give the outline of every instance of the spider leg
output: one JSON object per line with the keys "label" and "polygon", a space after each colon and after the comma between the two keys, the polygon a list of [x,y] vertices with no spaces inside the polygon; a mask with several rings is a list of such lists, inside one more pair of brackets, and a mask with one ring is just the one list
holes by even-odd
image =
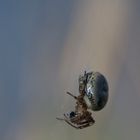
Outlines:
{"label": "spider leg", "polygon": [[84,129],[82,128],[88,127],[94,124],[92,123],[86,123],[82,125],[79,125],[78,128],[80,129]]}
{"label": "spider leg", "polygon": [[71,126],[77,129],[82,129],[90,126],[93,125],[94,122],[87,122],[87,121],[80,123],[82,124],[77,124],[75,125],[71,122],[69,120],[65,115],[64,113],[65,118],[66,119],[64,119],[66,123],[67,123]]}
{"label": "spider leg", "polygon": [[63,118],[56,117],[56,119],[61,121],[65,121],[65,119]]}
{"label": "spider leg", "polygon": [[74,122],[70,122],[72,121],[64,114],[64,118],[65,117],[63,120],[71,126],[77,129],[82,129],[86,127],[88,127],[94,124],[95,121],[92,119],[88,121],[89,120],[83,120],[85,121],[80,120],[82,121],[78,123]]}
{"label": "spider leg", "polygon": [[92,116],[91,117],[89,113],[89,116],[87,113],[87,118],[85,118],[83,122],[82,120],[79,124],[80,124],[79,129],[81,129],[92,125],[96,122],[95,121]]}
{"label": "spider leg", "polygon": [[77,129],[79,129],[79,127],[74,125],[66,119],[65,118],[65,122],[69,124],[71,126]]}
{"label": "spider leg", "polygon": [[77,97],[70,93],[71,92],[66,92],[67,94],[71,96],[75,99],[77,100]]}
{"label": "spider leg", "polygon": [[72,124],[64,114],[65,118],[59,118],[57,117],[56,119],[61,121],[65,121],[67,123],[71,126],[77,129],[78,129],[78,127]]}
{"label": "spider leg", "polygon": [[77,129],[79,129],[79,127],[75,125],[71,122],[70,121],[68,117],[64,114],[65,119],[63,120],[71,126]]}

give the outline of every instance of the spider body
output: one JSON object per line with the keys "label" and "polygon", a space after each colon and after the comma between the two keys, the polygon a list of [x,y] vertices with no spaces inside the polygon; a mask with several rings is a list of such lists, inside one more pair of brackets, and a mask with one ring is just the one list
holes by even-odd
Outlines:
{"label": "spider body", "polygon": [[80,95],[79,96],[75,96],[69,92],[66,92],[75,99],[76,99],[76,103],[75,110],[70,112],[71,113],[64,114],[64,118],[56,118],[59,120],[63,120],[66,122],[70,125],[78,129],[80,129],[93,125],[95,122],[94,118],[93,120],[92,113],[88,111],[90,110],[94,111],[98,111],[102,109],[106,105],[108,98],[108,84],[104,76],[98,72],[92,72],[86,73],[85,71],[85,74],[79,76],[79,91]]}

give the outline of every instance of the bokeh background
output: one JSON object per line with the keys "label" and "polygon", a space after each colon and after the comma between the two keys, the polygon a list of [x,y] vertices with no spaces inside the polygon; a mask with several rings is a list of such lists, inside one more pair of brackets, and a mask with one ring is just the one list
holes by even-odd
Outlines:
{"label": "bokeh background", "polygon": [[[0,140],[77,140],[118,140],[122,140],[126,139],[131,140],[140,140],[140,49],[140,2],[137,0],[108,0],[104,1],[90,0],[18,0],[1,0],[0,3]],[[76,102],[64,92],[69,91],[78,96],[78,76],[84,72],[84,70],[91,71],[99,71],[105,75],[109,84],[109,100],[106,106],[102,111],[92,113],[96,121],[94,126],[81,130],[76,130],[65,123],[56,120],[56,116],[60,116],[65,112],[72,110]]]}

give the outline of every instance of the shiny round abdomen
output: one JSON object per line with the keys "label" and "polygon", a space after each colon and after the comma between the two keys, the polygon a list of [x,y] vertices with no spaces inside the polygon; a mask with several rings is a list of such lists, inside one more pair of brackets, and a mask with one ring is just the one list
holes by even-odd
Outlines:
{"label": "shiny round abdomen", "polygon": [[89,108],[93,110],[94,111],[98,111],[102,109],[106,104],[108,100],[108,94],[109,90],[107,81],[103,75],[101,73],[97,72],[89,72],[91,73],[87,73],[87,80],[86,87],[85,91],[86,93],[84,98]]}

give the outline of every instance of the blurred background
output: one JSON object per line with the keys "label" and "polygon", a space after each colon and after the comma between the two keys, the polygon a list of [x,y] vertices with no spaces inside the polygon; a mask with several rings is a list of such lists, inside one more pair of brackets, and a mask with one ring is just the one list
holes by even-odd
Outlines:
{"label": "blurred background", "polygon": [[[132,140],[136,140],[140,139],[140,84],[140,45],[140,2],[137,0],[108,0],[104,1],[90,0],[45,0],[26,0],[22,1],[12,0],[1,0],[0,3],[0,140],[75,140],[94,140],[121,140],[125,139]],[[56,116],[62,116],[63,113],[74,109],[75,101],[70,97],[66,95],[67,90],[78,96],[78,76],[85,71],[98,71],[105,75],[109,84],[109,100],[105,108],[98,112],[92,112],[96,121],[95,125],[81,130],[77,130],[63,122],[56,120]]]}

